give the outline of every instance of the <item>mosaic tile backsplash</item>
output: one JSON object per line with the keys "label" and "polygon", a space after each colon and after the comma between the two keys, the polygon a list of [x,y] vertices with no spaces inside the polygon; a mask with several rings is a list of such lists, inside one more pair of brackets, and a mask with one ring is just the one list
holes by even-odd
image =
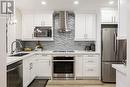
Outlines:
{"label": "mosaic tile backsplash", "polygon": [[[59,24],[59,16],[56,16],[52,19],[54,19],[53,23],[54,21],[54,33],[53,31],[54,37],[54,41],[50,42],[52,41],[42,41],[41,43],[43,46],[45,51],[46,50],[84,50],[86,45],[90,45],[92,43],[96,43],[94,42],[90,42],[92,41],[88,42],[84,41],[85,42],[76,42],[74,41],[75,33],[74,35],[75,31],[75,19],[74,15],[69,15],[68,18],[68,22],[67,20],[68,24],[68,29],[72,30],[70,31],[72,32],[62,33],[58,32]],[[23,43],[24,47],[29,47],[34,49],[36,45],[37,42],[33,41],[24,41]]]}

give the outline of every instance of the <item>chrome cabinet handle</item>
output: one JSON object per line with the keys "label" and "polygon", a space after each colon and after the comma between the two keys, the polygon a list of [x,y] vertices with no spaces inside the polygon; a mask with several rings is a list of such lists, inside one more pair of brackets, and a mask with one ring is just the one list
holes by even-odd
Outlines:
{"label": "chrome cabinet handle", "polygon": [[33,63],[30,63],[30,67],[29,70],[31,70],[33,66]]}
{"label": "chrome cabinet handle", "polygon": [[42,54],[42,56],[48,56],[46,54]]}
{"label": "chrome cabinet handle", "polygon": [[88,69],[88,71],[94,71],[94,69]]}
{"label": "chrome cabinet handle", "polygon": [[50,65],[50,59],[49,61],[49,67]]}
{"label": "chrome cabinet handle", "polygon": [[95,61],[87,61],[93,63]]}
{"label": "chrome cabinet handle", "polygon": [[88,55],[88,57],[93,57],[95,55]]}

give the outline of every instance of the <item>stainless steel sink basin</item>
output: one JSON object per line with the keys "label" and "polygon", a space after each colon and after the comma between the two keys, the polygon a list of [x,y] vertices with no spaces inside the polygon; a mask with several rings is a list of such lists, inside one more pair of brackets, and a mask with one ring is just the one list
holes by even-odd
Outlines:
{"label": "stainless steel sink basin", "polygon": [[10,57],[20,57],[28,54],[30,53],[16,53],[18,54],[10,55]]}

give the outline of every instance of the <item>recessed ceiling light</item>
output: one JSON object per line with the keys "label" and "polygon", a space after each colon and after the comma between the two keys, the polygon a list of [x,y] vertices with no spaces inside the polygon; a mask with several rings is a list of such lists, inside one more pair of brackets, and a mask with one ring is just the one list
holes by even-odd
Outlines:
{"label": "recessed ceiling light", "polygon": [[109,1],[110,6],[111,5],[114,4],[114,1]]}
{"label": "recessed ceiling light", "polygon": [[79,1],[74,1],[73,3],[76,5],[80,4],[79,3]]}
{"label": "recessed ceiling light", "polygon": [[42,5],[45,5],[48,4],[44,1],[41,2]]}

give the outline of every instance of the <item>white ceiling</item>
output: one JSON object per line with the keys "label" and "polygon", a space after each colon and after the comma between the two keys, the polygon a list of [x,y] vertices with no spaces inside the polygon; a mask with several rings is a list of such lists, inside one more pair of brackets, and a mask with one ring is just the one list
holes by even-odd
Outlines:
{"label": "white ceiling", "polygon": [[[47,10],[92,10],[103,7],[117,7],[118,3],[117,5],[118,0],[113,0],[116,2],[112,5],[108,4],[108,2],[111,0],[77,0],[79,1],[79,5],[74,5],[73,2],[74,1],[76,0],[16,0],[16,7],[23,11],[32,10],[32,11]],[[44,6],[45,5],[41,5],[41,1],[46,1],[47,4]]]}

